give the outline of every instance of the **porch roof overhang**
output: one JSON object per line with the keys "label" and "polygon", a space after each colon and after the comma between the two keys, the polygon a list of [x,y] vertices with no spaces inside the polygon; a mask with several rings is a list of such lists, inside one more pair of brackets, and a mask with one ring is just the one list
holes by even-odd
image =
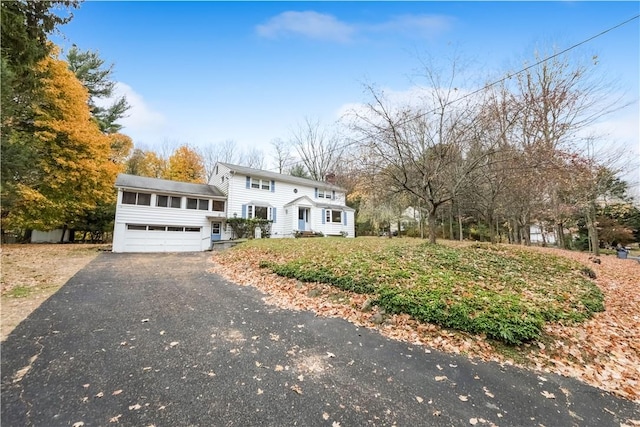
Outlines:
{"label": "porch roof overhang", "polygon": [[324,204],[316,204],[317,207],[325,209],[336,210],[346,211],[351,212],[355,212],[355,209],[349,207],[344,205],[340,205],[328,204],[322,203]]}
{"label": "porch roof overhang", "polygon": [[207,219],[225,219],[226,217],[225,213],[223,212],[209,212],[206,216]]}
{"label": "porch roof overhang", "polygon": [[253,200],[248,202],[245,204],[250,205],[264,207],[273,207],[269,202],[261,201],[255,201]]}
{"label": "porch roof overhang", "polygon": [[310,207],[316,206],[316,205],[309,197],[305,196],[302,196],[295,199],[284,205],[285,207],[301,205],[301,206]]}

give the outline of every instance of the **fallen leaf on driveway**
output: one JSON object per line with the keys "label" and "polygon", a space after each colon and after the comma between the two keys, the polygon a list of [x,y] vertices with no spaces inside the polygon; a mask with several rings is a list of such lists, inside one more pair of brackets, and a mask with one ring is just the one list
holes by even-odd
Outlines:
{"label": "fallen leaf on driveway", "polygon": [[141,320],[142,323],[146,323],[149,322],[149,319],[147,318]]}
{"label": "fallen leaf on driveway", "polygon": [[283,371],[283,369],[284,369],[282,365],[276,365],[274,369],[277,372]]}
{"label": "fallen leaf on driveway", "polygon": [[123,415],[121,414],[118,415],[114,417],[111,417],[109,421],[111,423],[119,423],[119,418]]}
{"label": "fallen leaf on driveway", "polygon": [[129,410],[137,410],[141,408],[141,406],[142,405],[137,404],[129,406]]}
{"label": "fallen leaf on driveway", "polygon": [[75,423],[71,426],[74,427],[82,427],[84,426],[84,422],[80,421]]}
{"label": "fallen leaf on driveway", "polygon": [[469,421],[470,424],[472,425],[476,425],[478,423],[478,419],[476,418],[471,418]]}
{"label": "fallen leaf on driveway", "polygon": [[448,378],[445,376],[435,376],[435,381],[439,382],[442,381],[446,380]]}
{"label": "fallen leaf on driveway", "polygon": [[327,352],[327,356],[330,358],[334,358],[336,357],[335,354],[331,353],[332,352]]}
{"label": "fallen leaf on driveway", "polygon": [[101,398],[105,395],[104,394],[102,391],[100,392],[94,396],[97,398]]}
{"label": "fallen leaf on driveway", "polygon": [[464,395],[460,395],[458,396],[459,400],[460,400],[464,402],[468,401],[468,396]]}
{"label": "fallen leaf on driveway", "polygon": [[84,384],[83,387],[83,388],[87,388],[91,385],[87,383],[88,384]]}
{"label": "fallen leaf on driveway", "polygon": [[493,393],[490,392],[487,388],[488,387],[483,387],[483,392],[484,390],[485,395],[491,398],[494,398],[495,397]]}
{"label": "fallen leaf on driveway", "polygon": [[270,339],[273,341],[279,341],[279,335],[271,333],[270,334]]}
{"label": "fallen leaf on driveway", "polygon": [[178,345],[179,343],[178,341],[174,341],[170,343],[170,347],[174,347]]}
{"label": "fallen leaf on driveway", "polygon": [[302,391],[302,390],[298,385],[294,385],[289,388],[299,394],[303,394]]}
{"label": "fallen leaf on driveway", "polygon": [[328,420],[329,418],[329,414],[325,412],[322,414],[322,418],[325,420]]}
{"label": "fallen leaf on driveway", "polygon": [[332,427],[341,427],[341,424],[339,422],[335,421],[332,423]]}
{"label": "fallen leaf on driveway", "polygon": [[263,390],[259,388],[258,387],[257,394],[257,395],[261,395],[263,394]]}
{"label": "fallen leaf on driveway", "polygon": [[555,394],[552,393],[545,390],[541,392],[542,395],[548,399],[555,399]]}
{"label": "fallen leaf on driveway", "polygon": [[423,402],[423,398],[419,396],[417,396],[415,397],[418,402],[421,403]]}
{"label": "fallen leaf on driveway", "polygon": [[115,391],[111,394],[114,396],[116,396],[122,393],[122,391],[124,390],[120,389]]}

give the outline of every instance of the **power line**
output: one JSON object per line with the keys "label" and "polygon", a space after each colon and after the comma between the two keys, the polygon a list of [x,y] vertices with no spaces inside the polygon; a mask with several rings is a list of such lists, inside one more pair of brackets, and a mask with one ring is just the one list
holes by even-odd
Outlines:
{"label": "power line", "polygon": [[[412,118],[408,118],[397,123],[397,125],[402,125],[414,120],[434,113],[442,108],[447,107],[479,93],[487,89],[503,82],[525,72],[530,69],[538,66],[548,61],[564,54],[610,32],[627,24],[639,18],[639,14],[604,30],[565,49],[547,57],[514,73],[509,73],[504,77],[491,83],[485,85],[481,88],[475,90],[461,97],[444,104],[439,108],[418,114]],[[338,149],[343,150],[350,146],[360,143],[370,138],[370,136],[355,140],[343,145]],[[304,163],[303,161],[297,161],[292,166]],[[338,150],[332,150],[333,153]]]}

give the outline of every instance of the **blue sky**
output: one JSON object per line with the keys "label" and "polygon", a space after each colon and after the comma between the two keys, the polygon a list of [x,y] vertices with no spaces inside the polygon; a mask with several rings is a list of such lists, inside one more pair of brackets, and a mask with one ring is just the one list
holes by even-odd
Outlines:
{"label": "blue sky", "polygon": [[[485,79],[519,69],[524,61],[532,62],[536,48],[549,51],[553,45],[564,49],[640,13],[639,2],[199,2],[86,2],[75,12],[72,22],[60,28],[64,38],[53,38],[65,51],[74,43],[81,49],[97,50],[105,61],[115,63],[115,78],[132,105],[123,132],[131,136],[138,147],[157,148],[164,142],[201,146],[233,139],[242,149],[259,148],[267,155],[273,138],[288,139],[292,129],[308,116],[329,124],[337,120],[347,106],[368,101],[362,86],[367,82],[402,96],[419,83],[420,56],[450,56],[455,48],[467,64],[471,91]],[[611,139],[640,153],[638,110],[640,63],[640,20],[635,20],[576,49],[576,59],[598,55],[598,65],[606,76],[615,80],[634,103],[603,124]]]}

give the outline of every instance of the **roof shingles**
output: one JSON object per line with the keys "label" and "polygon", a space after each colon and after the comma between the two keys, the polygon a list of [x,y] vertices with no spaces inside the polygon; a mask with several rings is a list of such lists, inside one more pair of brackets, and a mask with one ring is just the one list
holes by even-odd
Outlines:
{"label": "roof shingles", "polygon": [[125,174],[119,174],[116,180],[115,186],[121,188],[126,188],[140,190],[145,190],[168,193],[210,197],[227,198],[217,187],[211,185],[181,182],[176,181]]}

